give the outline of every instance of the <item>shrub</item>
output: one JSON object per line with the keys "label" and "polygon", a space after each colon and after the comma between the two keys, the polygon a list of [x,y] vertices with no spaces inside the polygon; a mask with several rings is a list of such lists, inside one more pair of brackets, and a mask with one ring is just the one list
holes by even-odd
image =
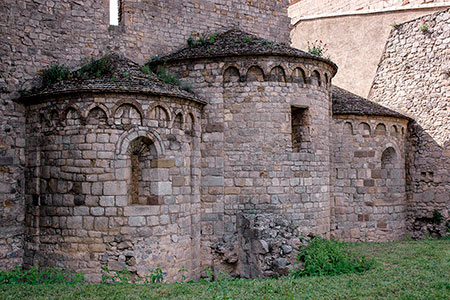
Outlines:
{"label": "shrub", "polygon": [[17,266],[15,269],[8,271],[0,271],[0,284],[15,284],[19,283],[34,284],[53,284],[57,283],[59,284],[64,283],[75,284],[84,281],[84,275],[81,273],[77,273],[57,268],[48,268],[40,269],[36,266],[32,267],[31,269],[25,270]]}
{"label": "shrub", "polygon": [[110,58],[109,56],[105,56],[99,59],[92,58],[86,63],[82,66],[80,70],[77,71],[77,75],[82,78],[86,79],[93,76],[97,77],[97,78],[105,75],[109,75],[111,74],[113,70]]}
{"label": "shrub", "polygon": [[359,273],[370,269],[374,264],[374,260],[369,260],[364,257],[359,257],[354,255],[346,250],[343,243],[341,242],[330,240],[326,240],[320,237],[313,237],[306,246],[301,246],[298,250],[299,252],[297,258],[302,265],[302,268],[299,268],[293,271],[292,275],[295,277],[308,276],[335,275],[351,273]]}
{"label": "shrub", "polygon": [[43,84],[46,85],[50,85],[56,82],[61,81],[67,79],[71,77],[71,73],[67,67],[63,64],[61,65],[57,64],[53,64],[52,66],[47,69],[43,71],[42,75],[43,79]]}

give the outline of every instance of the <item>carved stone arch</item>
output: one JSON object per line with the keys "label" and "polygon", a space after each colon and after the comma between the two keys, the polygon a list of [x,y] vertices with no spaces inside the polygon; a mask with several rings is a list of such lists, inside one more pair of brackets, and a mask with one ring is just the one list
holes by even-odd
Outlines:
{"label": "carved stone arch", "polygon": [[86,109],[84,113],[84,117],[86,120],[88,116],[90,111],[95,108],[98,107],[104,111],[108,119],[110,119],[111,115],[109,110],[104,104],[100,103],[91,103]]}
{"label": "carved stone arch", "polygon": [[176,109],[174,112],[174,114],[171,122],[169,128],[174,128],[182,130],[185,122],[185,113],[180,109]]}
{"label": "carved stone arch", "polygon": [[252,65],[247,69],[246,76],[246,80],[247,82],[251,82],[255,81],[262,82],[266,79],[265,78],[264,72],[262,68],[256,65]]}
{"label": "carved stone arch", "polygon": [[194,113],[190,110],[186,113],[185,122],[185,130],[189,131],[191,135],[194,135],[197,130],[197,125],[198,123]]}
{"label": "carved stone arch", "polygon": [[70,104],[65,107],[63,111],[63,115],[62,119],[65,126],[80,125],[84,124],[84,118],[83,120],[82,114],[79,108],[74,104]]}
{"label": "carved stone arch", "polygon": [[396,126],[395,124],[391,126],[390,131],[391,136],[396,137],[398,137],[399,133],[399,131],[397,125]]}
{"label": "carved stone arch", "polygon": [[171,124],[172,118],[171,111],[169,107],[165,104],[161,102],[158,101],[151,106],[148,111],[148,119],[151,121],[150,126],[159,127],[169,127],[169,124]]}
{"label": "carved stone arch", "polygon": [[364,121],[359,123],[358,128],[359,133],[360,133],[364,136],[370,136],[372,131],[370,126],[368,122],[364,122]]}
{"label": "carved stone arch", "polygon": [[[137,101],[128,99],[126,100],[121,100],[113,107],[111,116],[114,121],[115,125],[142,125],[142,121],[144,116],[145,116],[143,111],[141,107]],[[118,113],[128,113],[125,120],[119,119]],[[136,111],[138,115],[134,115]],[[135,111],[134,113],[133,108]]]}
{"label": "carved stone arch", "polygon": [[306,73],[302,67],[300,66],[296,66],[292,71],[291,78],[292,76],[292,82],[299,83],[305,83],[306,81]]}
{"label": "carved stone arch", "polygon": [[313,85],[321,87],[321,82],[322,80],[320,72],[317,70],[313,70],[311,73],[310,78],[310,83]]}
{"label": "carved stone arch", "polygon": [[378,161],[381,161],[382,159],[383,154],[387,148],[393,148],[394,149],[396,154],[397,160],[399,160],[401,152],[399,147],[394,141],[390,141],[382,146],[382,150],[376,151],[375,155],[375,159]]}
{"label": "carved stone arch", "polygon": [[108,124],[109,118],[108,110],[105,105],[101,104],[102,103],[96,104],[95,103],[90,105],[89,106],[86,110],[85,115],[86,124],[89,125],[104,125]]}
{"label": "carved stone arch", "polygon": [[127,155],[128,150],[130,142],[139,137],[145,137],[151,140],[155,146],[155,149],[159,158],[165,155],[165,148],[162,140],[160,136],[157,132],[152,130],[150,131],[137,128],[132,129],[127,131],[121,134],[121,135],[116,143],[116,148],[115,153],[118,159]]}
{"label": "carved stone arch", "polygon": [[240,68],[238,65],[234,64],[227,64],[223,69],[223,81],[224,83],[235,82],[239,82],[240,80],[241,73],[240,72]]}
{"label": "carved stone arch", "polygon": [[383,123],[378,123],[375,129],[375,135],[379,135],[384,136],[387,134],[387,129],[385,124]]}
{"label": "carved stone arch", "polygon": [[286,73],[284,68],[281,65],[277,65],[272,68],[271,69],[269,75],[269,81],[286,82]]}
{"label": "carved stone arch", "polygon": [[350,121],[346,121],[343,126],[344,126],[343,133],[349,135],[353,135],[354,133],[353,129],[353,125]]}

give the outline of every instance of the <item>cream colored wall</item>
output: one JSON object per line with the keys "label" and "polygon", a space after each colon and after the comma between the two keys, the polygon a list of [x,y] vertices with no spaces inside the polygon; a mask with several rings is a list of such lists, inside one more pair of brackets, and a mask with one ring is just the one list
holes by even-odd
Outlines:
{"label": "cream colored wall", "polygon": [[325,18],[307,19],[298,22],[291,31],[291,36],[292,46],[304,50],[308,50],[307,43],[309,41],[321,40],[328,45],[328,51],[325,56],[329,55],[331,60],[339,66],[338,74],[332,79],[334,84],[350,91],[364,97],[367,97],[388,37],[391,30],[395,30],[390,24],[396,23],[398,24],[442,9],[444,8],[429,8],[401,11],[390,11],[375,13],[345,15]]}
{"label": "cream colored wall", "polygon": [[334,0],[302,0],[291,2],[289,9],[289,16],[307,16],[354,11],[369,10],[374,10],[388,8],[394,8],[418,6],[443,3],[449,0],[342,0],[338,1]]}

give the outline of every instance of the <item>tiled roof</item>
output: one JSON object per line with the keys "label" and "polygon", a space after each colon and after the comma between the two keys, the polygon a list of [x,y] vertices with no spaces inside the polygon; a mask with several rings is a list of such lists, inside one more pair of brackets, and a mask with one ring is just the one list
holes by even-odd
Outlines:
{"label": "tiled roof", "polygon": [[410,119],[409,117],[366,99],[341,88],[334,86],[332,88],[332,111],[334,115],[356,115],[379,116],[386,116],[400,118]]}
{"label": "tiled roof", "polygon": [[161,57],[160,60],[165,61],[183,60],[187,59],[236,56],[265,56],[269,55],[278,56],[288,56],[305,58],[309,58],[322,61],[332,66],[337,72],[337,65],[328,59],[310,54],[301,50],[293,48],[285,44],[269,41],[249,33],[243,31],[239,29],[231,29],[219,34],[212,39],[208,36],[200,43],[197,41],[196,45],[187,46],[166,56]]}
{"label": "tiled roof", "polygon": [[24,94],[20,99],[26,103],[32,101],[38,97],[85,92],[93,92],[142,93],[180,97],[203,103],[207,103],[199,99],[193,94],[182,89],[177,85],[165,83],[153,73],[145,74],[139,65],[126,58],[116,54],[111,54],[107,56],[111,65],[112,69],[111,73],[99,76],[93,76],[85,77],[77,75],[77,71],[73,72],[73,77],[69,79],[64,80],[48,85],[44,85]]}

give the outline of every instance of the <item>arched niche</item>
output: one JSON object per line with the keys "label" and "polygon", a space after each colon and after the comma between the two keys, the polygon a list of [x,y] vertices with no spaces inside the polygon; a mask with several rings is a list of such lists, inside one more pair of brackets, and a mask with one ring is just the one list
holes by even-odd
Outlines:
{"label": "arched niche", "polygon": [[185,128],[188,132],[189,134],[194,135],[195,133],[195,119],[194,115],[190,112],[189,112],[186,117],[186,124]]}
{"label": "arched niche", "polygon": [[262,69],[260,67],[256,66],[251,66],[248,70],[246,76],[246,81],[251,82],[255,81],[262,82],[264,81],[264,73]]}
{"label": "arched niche", "polygon": [[387,132],[385,124],[381,123],[380,123],[378,124],[377,125],[375,129],[375,135],[379,135],[384,136],[386,135],[386,130]]}
{"label": "arched niche", "polygon": [[183,128],[183,114],[180,112],[178,112],[175,117],[174,119],[172,128],[180,130],[184,129]]}
{"label": "arched niche", "polygon": [[384,200],[387,202],[393,202],[399,200],[404,196],[405,188],[405,171],[399,162],[399,153],[392,147],[388,147],[382,152],[381,159],[381,184],[385,191]]}
{"label": "arched niche", "polygon": [[391,136],[397,137],[399,134],[398,127],[396,125],[392,125],[391,128]]}
{"label": "arched niche", "polygon": [[325,73],[324,76],[324,81],[326,86],[330,85],[329,84],[329,77],[327,73]]}
{"label": "arched niche", "polygon": [[316,70],[312,72],[311,77],[311,84],[317,86],[321,86],[321,78],[320,73]]}
{"label": "arched niche", "polygon": [[234,82],[238,82],[240,79],[240,74],[239,69],[233,66],[229,66],[225,71],[223,77],[223,82],[225,83]]}
{"label": "arched niche", "polygon": [[98,105],[90,110],[87,116],[86,123],[88,125],[106,125],[108,120],[106,112],[101,108]]}
{"label": "arched niche", "polygon": [[370,136],[371,134],[371,129],[368,123],[364,122],[361,122],[358,127],[360,134],[364,136]]}
{"label": "arched niche", "polygon": [[298,67],[294,69],[292,73],[292,81],[296,83],[305,83],[306,74],[304,70],[302,68]]}
{"label": "arched niche", "polygon": [[119,125],[142,125],[142,117],[141,113],[138,108],[134,105],[130,103],[124,103],[117,107],[117,108],[114,113],[114,124]]}
{"label": "arched niche", "polygon": [[272,68],[270,72],[269,79],[270,81],[285,82],[286,82],[286,78],[284,69],[280,66],[276,66]]}
{"label": "arched niche", "polygon": [[392,168],[395,163],[397,159],[397,154],[394,148],[392,147],[388,147],[388,148],[384,150],[381,156],[381,164],[383,169],[388,168]]}
{"label": "arched niche", "polygon": [[344,134],[349,135],[353,135],[353,126],[351,122],[345,122],[344,125]]}
{"label": "arched niche", "polygon": [[151,109],[149,116],[151,120],[156,122],[157,126],[158,127],[162,128],[163,127],[168,127],[169,122],[170,120],[169,113],[167,109],[161,105],[157,105]]}
{"label": "arched niche", "polygon": [[65,114],[64,121],[65,126],[76,126],[81,124],[81,115],[79,110],[73,107],[70,107],[65,110]]}

